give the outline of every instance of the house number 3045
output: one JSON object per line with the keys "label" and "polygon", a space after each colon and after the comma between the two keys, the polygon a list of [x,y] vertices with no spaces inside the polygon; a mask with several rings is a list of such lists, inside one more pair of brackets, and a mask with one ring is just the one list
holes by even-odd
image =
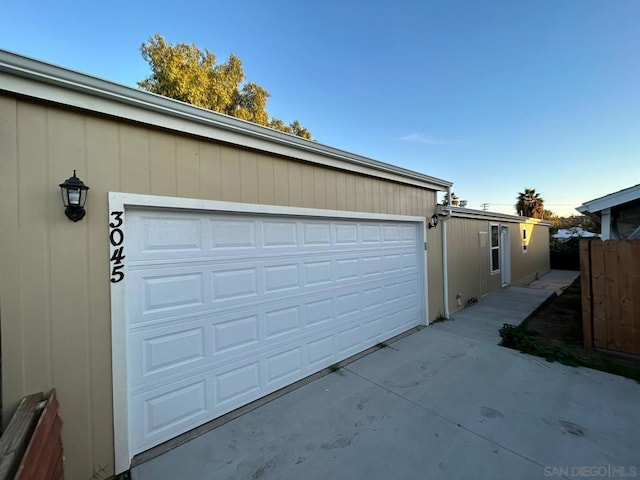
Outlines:
{"label": "house number 3045", "polygon": [[124,278],[124,265],[123,260],[125,259],[123,241],[124,243],[124,233],[122,229],[123,221],[122,216],[124,211],[112,211],[111,215],[114,219],[109,223],[110,231],[109,237],[110,242],[113,247],[112,254],[110,258],[111,266],[111,282],[116,283],[122,281]]}

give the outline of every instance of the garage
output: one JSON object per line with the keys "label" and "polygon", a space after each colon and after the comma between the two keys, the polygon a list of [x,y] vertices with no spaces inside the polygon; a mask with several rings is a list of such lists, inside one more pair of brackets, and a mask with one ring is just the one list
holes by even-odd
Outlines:
{"label": "garage", "polygon": [[[162,451],[167,442],[234,410],[399,333],[443,313],[446,281],[443,258],[443,225],[426,230],[426,223],[437,211],[438,192],[451,191],[449,181],[305,139],[5,51],[0,51],[0,137],[5,148],[0,186],[5,226],[0,232],[0,265],[12,275],[0,276],[3,416],[7,422],[24,395],[55,388],[60,406],[66,478],[108,477],[126,472],[137,454],[136,462]],[[66,214],[58,186],[75,172],[89,189],[82,219],[73,222]]]}
{"label": "garage", "polygon": [[423,218],[306,209],[209,202],[214,209],[185,210],[173,208],[125,207],[117,212],[119,233],[112,235],[125,268],[122,282],[114,282],[113,292],[116,298],[124,290],[127,423],[131,457],[392,337],[425,322],[424,227]]}

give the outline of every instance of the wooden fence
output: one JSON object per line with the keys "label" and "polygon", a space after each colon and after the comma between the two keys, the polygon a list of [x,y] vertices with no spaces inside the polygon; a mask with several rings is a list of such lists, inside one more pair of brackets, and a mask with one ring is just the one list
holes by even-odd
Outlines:
{"label": "wooden fence", "polygon": [[54,388],[46,399],[41,392],[24,397],[2,436],[0,440],[0,480],[63,480],[63,456],[61,436],[62,422],[58,414],[58,404]]}
{"label": "wooden fence", "polygon": [[580,242],[580,256],[582,293],[583,333],[585,346],[640,355],[640,240],[582,240]]}

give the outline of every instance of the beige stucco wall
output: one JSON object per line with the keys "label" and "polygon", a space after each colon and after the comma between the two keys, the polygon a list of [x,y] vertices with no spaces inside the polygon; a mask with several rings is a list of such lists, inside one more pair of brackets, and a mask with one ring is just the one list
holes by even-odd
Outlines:
{"label": "beige stucco wall", "polygon": [[[436,195],[434,191],[312,165],[117,120],[7,96],[0,96],[0,217],[3,221],[0,237],[0,315],[2,334],[2,376],[3,414],[6,422],[22,395],[57,387],[62,417],[66,477],[72,479],[88,479],[99,470],[103,478],[113,472],[113,446],[109,258],[107,193],[113,191],[252,203],[423,216],[430,217],[435,210]],[[85,219],[73,224],[64,215],[58,185],[74,171],[90,188]],[[428,232],[428,256],[429,318],[434,319],[442,307],[441,234],[438,229]]]}
{"label": "beige stucco wall", "polygon": [[[509,226],[510,249],[511,285],[523,285],[535,279],[536,273],[541,276],[549,270],[549,253],[548,226],[540,225],[538,221],[532,219],[525,222],[454,217],[447,220],[448,266],[449,288],[449,306],[451,313],[464,307],[470,298],[480,299],[484,295],[498,291],[503,287],[501,273],[490,273],[490,254],[490,225]],[[522,230],[527,230],[527,253],[523,253]],[[462,296],[459,305],[456,296],[459,292]]]}

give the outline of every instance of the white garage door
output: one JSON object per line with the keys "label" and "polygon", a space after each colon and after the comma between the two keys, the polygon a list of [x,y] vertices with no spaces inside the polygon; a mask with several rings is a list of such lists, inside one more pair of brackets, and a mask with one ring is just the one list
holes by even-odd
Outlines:
{"label": "white garage door", "polygon": [[424,322],[424,260],[422,224],[396,221],[371,221],[231,213],[192,212],[163,209],[126,210],[126,245],[127,273],[126,288],[129,431],[132,454],[139,453]]}

